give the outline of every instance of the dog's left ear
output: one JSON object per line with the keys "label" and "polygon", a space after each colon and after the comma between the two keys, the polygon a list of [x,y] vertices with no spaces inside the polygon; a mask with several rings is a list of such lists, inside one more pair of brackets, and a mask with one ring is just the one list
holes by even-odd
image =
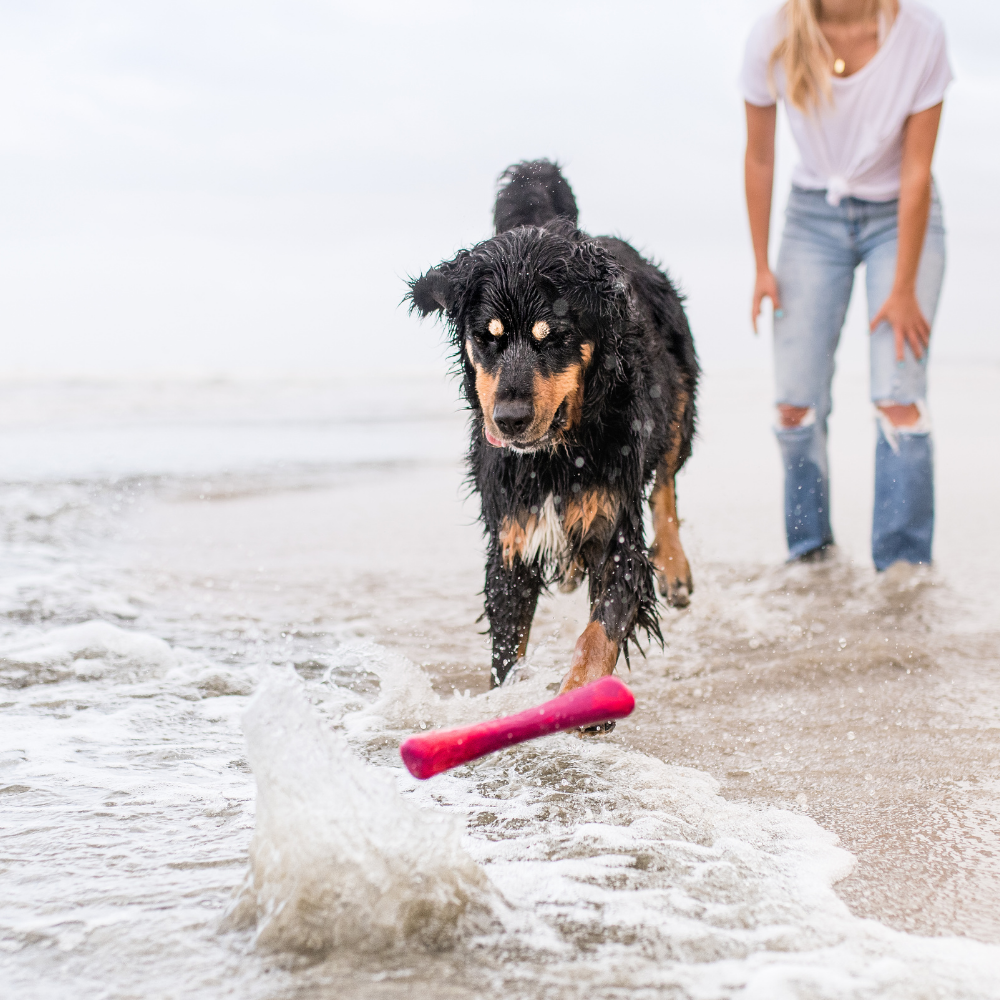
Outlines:
{"label": "dog's left ear", "polygon": [[568,262],[568,268],[572,281],[571,304],[573,299],[586,311],[606,322],[619,319],[628,314],[628,294],[625,278],[619,266],[605,249],[588,242],[576,247]]}
{"label": "dog's left ear", "polygon": [[410,283],[410,291],[411,309],[416,309],[423,317],[435,311],[451,312],[457,298],[455,284],[452,278],[439,268],[433,268]]}

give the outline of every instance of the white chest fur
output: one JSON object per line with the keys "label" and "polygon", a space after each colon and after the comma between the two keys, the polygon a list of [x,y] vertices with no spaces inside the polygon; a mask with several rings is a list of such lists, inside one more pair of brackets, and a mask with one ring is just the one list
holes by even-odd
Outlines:
{"label": "white chest fur", "polygon": [[554,562],[560,565],[566,561],[569,546],[562,515],[557,511],[552,494],[548,494],[540,509],[530,517],[524,529],[525,537],[522,549],[522,559],[529,563],[539,556],[543,562]]}

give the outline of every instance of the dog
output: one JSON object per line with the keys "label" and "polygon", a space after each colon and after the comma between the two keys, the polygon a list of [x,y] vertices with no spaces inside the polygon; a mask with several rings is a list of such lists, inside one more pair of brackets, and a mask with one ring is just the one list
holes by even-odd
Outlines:
{"label": "dog", "polygon": [[[479,494],[488,547],[484,596],[492,648],[491,682],[499,686],[525,652],[539,594],[554,583],[565,593],[589,579],[590,622],[578,639],[562,693],[611,673],[639,631],[662,643],[653,579],[670,606],[686,607],[693,591],[691,571],[679,538],[675,476],[691,453],[699,364],[681,298],[666,274],[620,238],[588,235],[577,228],[578,208],[572,190],[555,163],[539,160],[514,164],[501,174],[494,212],[495,235],[410,281],[409,308],[423,316],[438,312],[446,318],[471,415],[470,483]],[[648,550],[645,542],[642,504],[649,500],[654,537]]]}

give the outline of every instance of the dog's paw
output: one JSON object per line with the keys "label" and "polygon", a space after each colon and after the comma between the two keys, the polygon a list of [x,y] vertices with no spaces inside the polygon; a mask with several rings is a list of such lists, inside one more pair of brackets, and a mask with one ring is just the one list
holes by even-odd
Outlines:
{"label": "dog's paw", "polygon": [[664,573],[657,573],[657,580],[660,593],[665,599],[668,605],[675,608],[683,608],[688,606],[694,589],[690,574],[683,580],[669,576]]}
{"label": "dog's paw", "polygon": [[582,727],[577,730],[577,733],[581,738],[607,734],[615,730],[616,724],[614,720],[613,720],[587,727]]}

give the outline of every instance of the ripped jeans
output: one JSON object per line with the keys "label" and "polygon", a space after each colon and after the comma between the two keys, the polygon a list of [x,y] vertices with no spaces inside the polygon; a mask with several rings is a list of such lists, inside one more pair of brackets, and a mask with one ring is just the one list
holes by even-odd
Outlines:
{"label": "ripped jeans", "polygon": [[[823,191],[808,191],[792,187],[776,270],[782,309],[774,318],[776,404],[808,408],[798,427],[776,427],[785,473],[785,523],[790,558],[796,558],[831,543],[827,433],[836,352],[858,265],[865,262],[869,320],[874,317],[890,293],[894,282],[897,247],[897,201],[871,202],[848,197],[830,207]],[[926,398],[927,352],[919,362],[906,344],[904,361],[896,363],[894,333],[884,321],[870,337],[871,400],[876,406],[877,432],[872,552],[877,570],[897,562],[930,563],[934,516],[933,452]],[[945,238],[940,201],[935,188],[917,280],[917,299],[928,322],[933,323],[944,272]],[[916,403],[920,416],[915,425],[895,427],[876,405]]]}

